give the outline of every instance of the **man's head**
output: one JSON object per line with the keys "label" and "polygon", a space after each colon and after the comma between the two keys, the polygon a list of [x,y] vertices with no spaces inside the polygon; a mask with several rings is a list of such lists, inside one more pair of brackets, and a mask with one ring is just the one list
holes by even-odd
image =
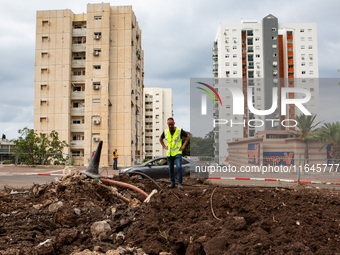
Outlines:
{"label": "man's head", "polygon": [[167,119],[167,124],[170,130],[172,131],[176,129],[175,127],[175,123],[173,118],[171,117]]}

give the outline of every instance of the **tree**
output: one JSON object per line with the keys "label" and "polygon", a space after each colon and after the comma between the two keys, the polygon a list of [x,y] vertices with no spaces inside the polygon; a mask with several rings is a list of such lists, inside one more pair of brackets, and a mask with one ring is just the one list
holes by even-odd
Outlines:
{"label": "tree", "polygon": [[65,163],[68,158],[64,158],[62,152],[64,148],[69,145],[64,141],[60,141],[58,133],[55,131],[53,131],[48,135],[44,133],[37,133],[32,129],[26,127],[18,131],[20,135],[19,139],[14,140],[15,146],[15,152],[19,154],[20,159],[24,160],[25,164],[32,166],[39,165],[60,164]]}
{"label": "tree", "polygon": [[321,122],[315,123],[314,123],[316,116],[317,115],[304,115],[302,114],[297,116],[296,115],[295,119],[297,123],[297,128],[299,129],[298,134],[298,139],[304,142],[305,146],[304,159],[305,157],[305,164],[308,164],[309,154],[309,141],[312,137],[312,134],[320,123]]}
{"label": "tree", "polygon": [[190,143],[190,155],[195,156],[199,156],[214,157],[214,132],[212,131],[207,134],[206,134],[204,138],[199,137],[195,137],[191,136]]}
{"label": "tree", "polygon": [[323,143],[323,146],[319,149],[324,149],[327,145],[331,144],[332,148],[331,149],[331,156],[337,164],[340,160],[340,122],[335,122],[337,123],[324,123],[324,125],[320,128],[322,129],[317,130],[313,136],[316,139],[322,143]]}

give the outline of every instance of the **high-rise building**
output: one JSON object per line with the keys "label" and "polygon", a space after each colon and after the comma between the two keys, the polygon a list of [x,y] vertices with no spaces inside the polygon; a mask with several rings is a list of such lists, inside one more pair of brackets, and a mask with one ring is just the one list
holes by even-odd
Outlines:
{"label": "high-rise building", "polygon": [[173,107],[172,88],[153,88],[149,87],[144,89],[144,125],[145,129],[144,136],[144,154],[146,158],[153,158],[162,156],[166,155],[166,151],[162,146],[159,141],[161,134],[164,130],[168,128],[167,123],[167,119],[173,116]]}
{"label": "high-rise building", "polygon": [[70,10],[58,10],[38,11],[36,22],[35,89],[34,129],[39,132],[48,133],[54,129],[58,132],[61,140],[65,140],[70,146],[64,151],[72,156],[72,160],[75,165],[87,165],[92,152],[96,149],[99,141],[103,140],[102,154],[100,164],[105,166],[112,165],[112,153],[117,147],[119,156],[118,165],[130,165],[141,160],[142,156],[143,108],[143,86],[144,67],[143,52],[141,46],[141,31],[131,6],[111,6],[107,3],[87,4],[87,13],[75,14]]}
{"label": "high-rise building", "polygon": [[[218,89],[219,94],[225,104],[215,108],[215,116],[220,119],[228,119],[228,125],[218,125],[215,130],[215,153],[221,157],[219,161],[224,160],[227,155],[227,143],[231,142],[233,138],[240,138],[253,137],[257,131],[291,129],[285,120],[294,119],[294,116],[301,113],[300,109],[293,104],[288,104],[285,109],[281,109],[280,101],[282,88],[303,88],[309,90],[313,96],[304,106],[313,114],[317,114],[316,122],[318,122],[319,104],[318,99],[319,91],[318,74],[317,31],[315,23],[278,23],[278,19],[272,15],[267,15],[261,23],[251,20],[244,20],[239,24],[221,24],[218,29],[213,48],[213,73],[216,86],[233,86],[243,92],[244,102],[244,114],[233,114],[233,96],[229,90]],[[271,109],[273,102],[273,93],[277,90],[278,103],[276,110],[267,116],[254,114],[253,108],[260,110],[266,110]],[[303,98],[303,95],[296,93],[287,93],[286,99]]]}

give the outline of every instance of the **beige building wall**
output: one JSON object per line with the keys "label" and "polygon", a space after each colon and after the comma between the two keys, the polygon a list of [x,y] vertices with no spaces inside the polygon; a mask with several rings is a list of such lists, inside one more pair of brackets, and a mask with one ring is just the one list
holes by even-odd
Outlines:
{"label": "beige building wall", "polygon": [[166,151],[162,146],[159,141],[161,134],[164,130],[168,128],[167,123],[167,119],[173,116],[173,100],[172,89],[168,88],[161,88],[149,87],[144,89],[144,125],[145,129],[144,136],[144,153],[145,157],[149,158],[153,158],[162,156],[166,155]]}
{"label": "beige building wall", "polygon": [[118,166],[125,166],[140,162],[142,157],[143,105],[143,94],[144,59],[141,43],[141,33],[131,6],[113,6],[103,4],[87,4],[87,14],[73,14],[71,10],[45,11],[37,11],[35,87],[34,129],[40,132],[48,132],[55,130],[60,134],[60,138],[71,145],[64,152],[71,154],[74,165],[88,165],[91,152],[95,150],[100,140],[104,141],[103,145],[100,165],[108,166],[113,164],[112,153],[116,147],[119,155]]}

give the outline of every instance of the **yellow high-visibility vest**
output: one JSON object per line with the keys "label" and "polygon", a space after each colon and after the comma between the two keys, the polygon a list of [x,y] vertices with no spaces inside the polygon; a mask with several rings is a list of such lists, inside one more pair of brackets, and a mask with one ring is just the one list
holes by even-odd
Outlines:
{"label": "yellow high-visibility vest", "polygon": [[180,151],[181,146],[182,148],[181,130],[182,129],[177,128],[176,129],[173,135],[172,136],[169,129],[167,129],[165,133],[165,137],[167,141],[168,148],[167,155],[168,157],[173,156],[175,156],[179,154],[182,154],[182,151]]}

